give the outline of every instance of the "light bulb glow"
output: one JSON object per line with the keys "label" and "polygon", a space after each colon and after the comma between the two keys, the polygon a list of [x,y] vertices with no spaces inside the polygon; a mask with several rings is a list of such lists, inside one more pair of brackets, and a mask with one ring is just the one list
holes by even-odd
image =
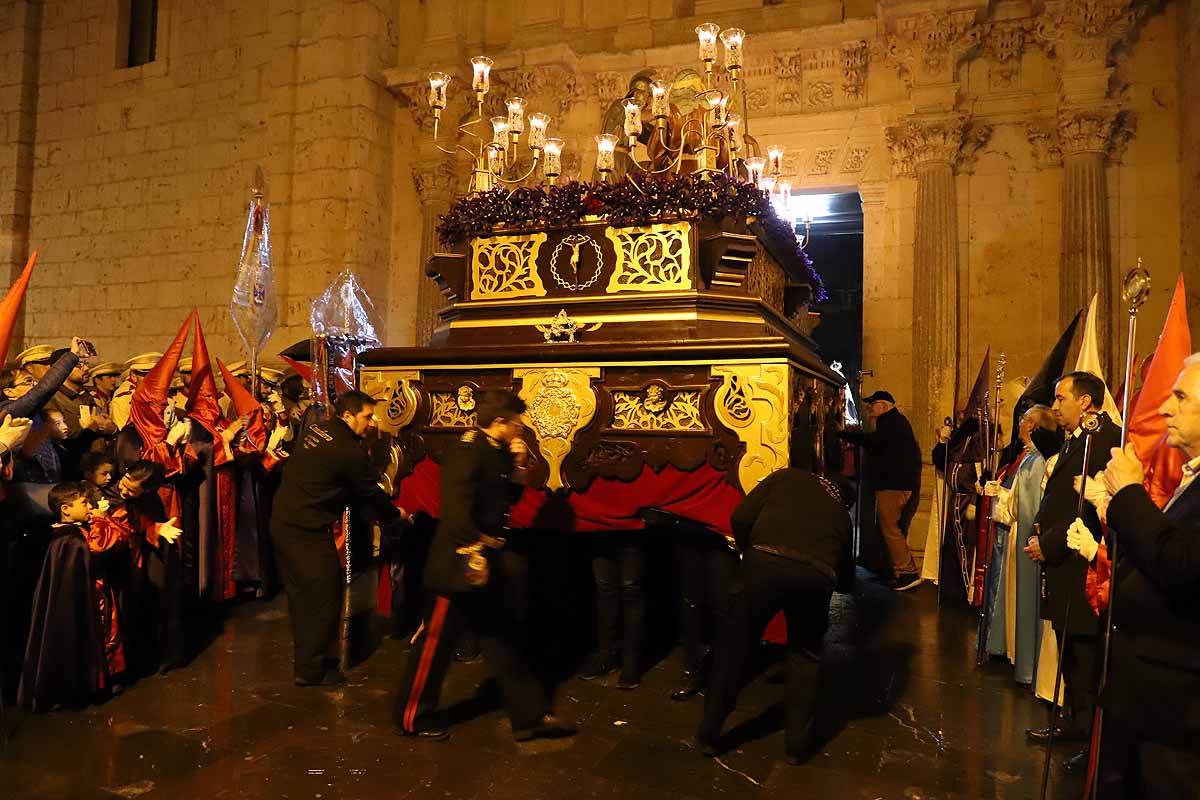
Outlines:
{"label": "light bulb glow", "polygon": [[478,56],[471,59],[471,63],[473,71],[473,77],[472,88],[479,94],[486,94],[490,88],[490,71],[494,62],[490,58],[483,56]]}
{"label": "light bulb glow", "polygon": [[744,40],[746,35],[744,30],[736,28],[730,28],[721,32],[720,37],[725,46],[725,68],[731,70],[736,70],[742,66]]}
{"label": "light bulb glow", "polygon": [[604,134],[595,137],[597,148],[597,155],[596,166],[598,171],[603,172],[611,171],[615,165],[615,148],[618,141],[617,137],[611,134]]}
{"label": "light bulb glow", "polygon": [[520,97],[511,97],[506,100],[506,105],[508,113],[508,125],[510,133],[519,135],[525,131],[525,111],[526,101]]}
{"label": "light bulb glow", "polygon": [[546,140],[546,133],[550,121],[550,117],[543,113],[539,112],[530,115],[528,119],[529,127],[529,140],[528,144],[531,149],[540,149],[544,147]]}
{"label": "light bulb glow", "polygon": [[563,144],[563,140],[556,138],[549,138],[545,140],[543,154],[544,158],[543,167],[543,175],[547,178],[557,178],[561,173],[561,155]]}
{"label": "light bulb glow", "polygon": [[509,122],[507,117],[501,116],[491,117],[491,123],[493,127],[493,144],[501,149],[502,151],[506,151],[508,147]]}
{"label": "light bulb glow", "polygon": [[669,107],[670,85],[664,81],[660,80],[656,80],[651,85],[651,103],[653,115],[657,118],[664,118],[669,116]]}
{"label": "light bulb glow", "polygon": [[719,25],[712,23],[705,23],[695,28],[699,43],[699,58],[708,65],[715,61],[717,53],[717,40],[720,29]]}
{"label": "light bulb glow", "polygon": [[779,177],[782,173],[782,161],[784,148],[780,146],[772,146],[768,148],[768,165],[769,173],[774,177]]}
{"label": "light bulb glow", "polygon": [[623,129],[626,136],[633,137],[639,136],[642,130],[641,113],[641,108],[635,99],[627,98],[624,102],[624,124]]}
{"label": "light bulb glow", "polygon": [[446,108],[447,102],[447,91],[448,85],[451,81],[451,76],[445,73],[439,72],[431,72],[428,77],[430,87],[428,97],[428,101],[431,108],[442,110]]}

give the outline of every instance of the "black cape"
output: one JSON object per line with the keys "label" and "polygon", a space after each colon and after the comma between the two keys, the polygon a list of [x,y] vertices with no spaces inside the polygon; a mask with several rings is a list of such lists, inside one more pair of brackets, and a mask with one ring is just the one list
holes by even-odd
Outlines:
{"label": "black cape", "polygon": [[18,698],[20,703],[36,711],[51,709],[55,705],[85,705],[102,688],[105,663],[104,637],[99,623],[88,541],[82,531],[75,525],[61,525],[54,528],[34,596],[33,611]]}

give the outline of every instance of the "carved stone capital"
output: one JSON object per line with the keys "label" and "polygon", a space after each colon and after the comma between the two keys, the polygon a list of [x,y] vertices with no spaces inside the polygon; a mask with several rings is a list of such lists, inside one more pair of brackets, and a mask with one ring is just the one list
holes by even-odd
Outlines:
{"label": "carved stone capital", "polygon": [[1138,13],[1134,8],[1133,0],[1049,0],[1042,15],[1038,17],[1034,33],[1037,40],[1052,55],[1064,59],[1071,65],[1104,64],[1113,48],[1123,40],[1133,28]]}
{"label": "carved stone capital", "polygon": [[511,71],[506,77],[511,93],[524,98],[528,101],[528,109],[532,112],[541,111],[561,118],[568,113],[573,106],[584,99],[582,84],[575,73],[558,64],[548,64],[529,67],[522,67]]}
{"label": "carved stone capital", "polygon": [[1040,168],[1059,166],[1062,162],[1062,152],[1058,132],[1057,122],[1053,119],[1036,119],[1026,123],[1025,128],[1026,134],[1031,146],[1035,164]]}
{"label": "carved stone capital", "polygon": [[864,98],[869,49],[865,39],[836,45],[778,52],[773,55],[773,70],[776,81],[775,100],[782,110],[798,110],[812,112],[859,104]]}
{"label": "carved stone capital", "polygon": [[989,72],[991,84],[998,88],[1007,88],[1013,86],[1020,69],[1021,59],[1026,44],[1033,29],[1033,19],[1026,18],[993,22],[984,26],[980,38],[981,50],[990,57],[992,64]]}
{"label": "carved stone capital", "polygon": [[936,163],[943,163],[968,171],[973,164],[974,158],[990,137],[991,126],[971,123],[966,114],[951,114],[937,117],[911,117],[899,125],[886,128],[885,135],[892,156],[894,173],[900,177],[913,175],[921,165]]}
{"label": "carved stone capital", "polygon": [[416,164],[412,168],[412,176],[419,196],[423,204],[429,204],[441,200],[449,200],[459,193],[460,188],[458,176],[452,162],[447,159],[440,159],[436,161]]}
{"label": "carved stone capital", "polygon": [[1110,159],[1119,159],[1135,130],[1135,120],[1132,113],[1121,111],[1114,104],[1087,108],[1068,108],[1060,109],[1057,122],[1059,144],[1063,157],[1085,153],[1099,153]]}
{"label": "carved stone capital", "polygon": [[909,85],[933,85],[953,82],[958,65],[978,46],[980,32],[974,21],[975,10],[921,14],[896,19],[894,33],[886,34],[875,44],[875,56],[884,62],[899,68],[901,76]]}

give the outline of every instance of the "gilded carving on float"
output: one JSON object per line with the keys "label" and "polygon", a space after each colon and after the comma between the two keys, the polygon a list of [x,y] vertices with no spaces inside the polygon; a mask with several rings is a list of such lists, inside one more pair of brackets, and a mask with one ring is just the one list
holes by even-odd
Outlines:
{"label": "gilded carving on float", "polygon": [[[592,236],[581,234],[573,234],[563,238],[551,253],[551,273],[556,282],[565,289],[572,291],[585,291],[596,283],[600,276],[603,268],[603,254],[599,244]],[[583,256],[581,249],[583,245],[590,245],[595,257],[595,265],[590,277],[585,278],[581,271]],[[564,260],[564,265],[560,271],[559,263],[560,257]]]}
{"label": "gilded carving on float", "polygon": [[690,222],[679,222],[652,225],[643,227],[607,228],[605,232],[608,239],[613,243],[616,254],[616,262],[606,292],[691,290],[692,283],[688,268],[691,262],[689,233]]}
{"label": "gilded carving on float", "polygon": [[462,385],[454,392],[433,392],[429,394],[431,410],[429,427],[472,427],[476,425],[474,390],[470,386]]}
{"label": "gilded carving on float", "polygon": [[590,380],[600,377],[600,368],[551,368],[514,369],[514,379],[522,380],[519,395],[526,403],[525,424],[536,432],[541,455],[545,458],[549,469],[546,488],[552,492],[570,487],[563,480],[561,467],[573,444],[576,433],[592,421],[598,403]]}
{"label": "gilded carving on float", "polygon": [[584,459],[584,463],[590,467],[594,467],[606,465],[619,464],[633,458],[637,451],[633,445],[627,443],[606,441],[602,440],[593,445]]}
{"label": "gilded carving on float", "polygon": [[723,378],[714,398],[714,409],[718,420],[735,433],[746,449],[738,465],[738,477],[741,488],[748,493],[766,476],[789,465],[789,433],[790,383],[788,366],[779,364],[734,364],[712,366],[711,375]]}
{"label": "gilded carving on float", "polygon": [[541,247],[547,238],[547,233],[542,232],[533,234],[480,237],[471,240],[472,255],[471,260],[472,279],[471,300],[509,299],[546,296],[546,290],[537,271],[536,262]]}
{"label": "gilded carving on float", "polygon": [[388,433],[394,434],[407,427],[414,421],[419,404],[419,394],[412,386],[412,382],[421,380],[420,372],[416,370],[382,370],[361,373],[361,384],[362,390],[377,400],[375,418],[380,428]]}
{"label": "gilded carving on float", "polygon": [[621,391],[613,391],[614,414],[610,427],[615,430],[672,431],[704,431],[705,427],[701,417],[700,402],[701,391],[691,390],[677,391],[669,396],[660,385],[650,385],[643,395]]}

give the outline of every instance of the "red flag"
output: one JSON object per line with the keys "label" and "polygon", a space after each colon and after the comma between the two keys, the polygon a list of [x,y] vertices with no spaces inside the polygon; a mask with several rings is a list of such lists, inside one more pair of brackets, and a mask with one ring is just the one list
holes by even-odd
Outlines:
{"label": "red flag", "polygon": [[131,420],[142,439],[143,448],[151,448],[164,442],[167,434],[164,412],[168,401],[168,389],[174,375],[191,327],[198,312],[194,308],[185,321],[174,339],[156,365],[140,380],[131,400]]}
{"label": "red flag", "polygon": [[223,377],[226,392],[232,400],[238,417],[248,417],[249,421],[246,428],[246,435],[251,444],[260,451],[265,449],[267,440],[261,405],[245,387],[236,379],[221,360],[217,358],[217,363]]}
{"label": "red flag", "polygon": [[4,363],[8,348],[10,344],[19,314],[37,257],[37,251],[33,251],[21,275],[13,284],[0,302],[0,364]]}
{"label": "red flag", "polygon": [[311,384],[312,380],[312,367],[289,357],[281,354],[281,358],[301,377],[304,382]]}
{"label": "red flag", "polygon": [[218,400],[218,395],[209,354],[199,318],[196,316],[194,325],[195,335],[193,346],[192,372],[187,405],[188,416],[203,426],[216,439],[219,435],[218,424],[223,418]]}
{"label": "red flag", "polygon": [[1166,445],[1166,421],[1157,411],[1171,395],[1172,388],[1185,360],[1191,353],[1191,340],[1187,317],[1186,296],[1183,276],[1180,275],[1159,341],[1148,368],[1129,422],[1129,441],[1134,444],[1138,457],[1146,467],[1146,488],[1154,502],[1161,507],[1168,501],[1181,480],[1182,467],[1187,459],[1180,450]]}

